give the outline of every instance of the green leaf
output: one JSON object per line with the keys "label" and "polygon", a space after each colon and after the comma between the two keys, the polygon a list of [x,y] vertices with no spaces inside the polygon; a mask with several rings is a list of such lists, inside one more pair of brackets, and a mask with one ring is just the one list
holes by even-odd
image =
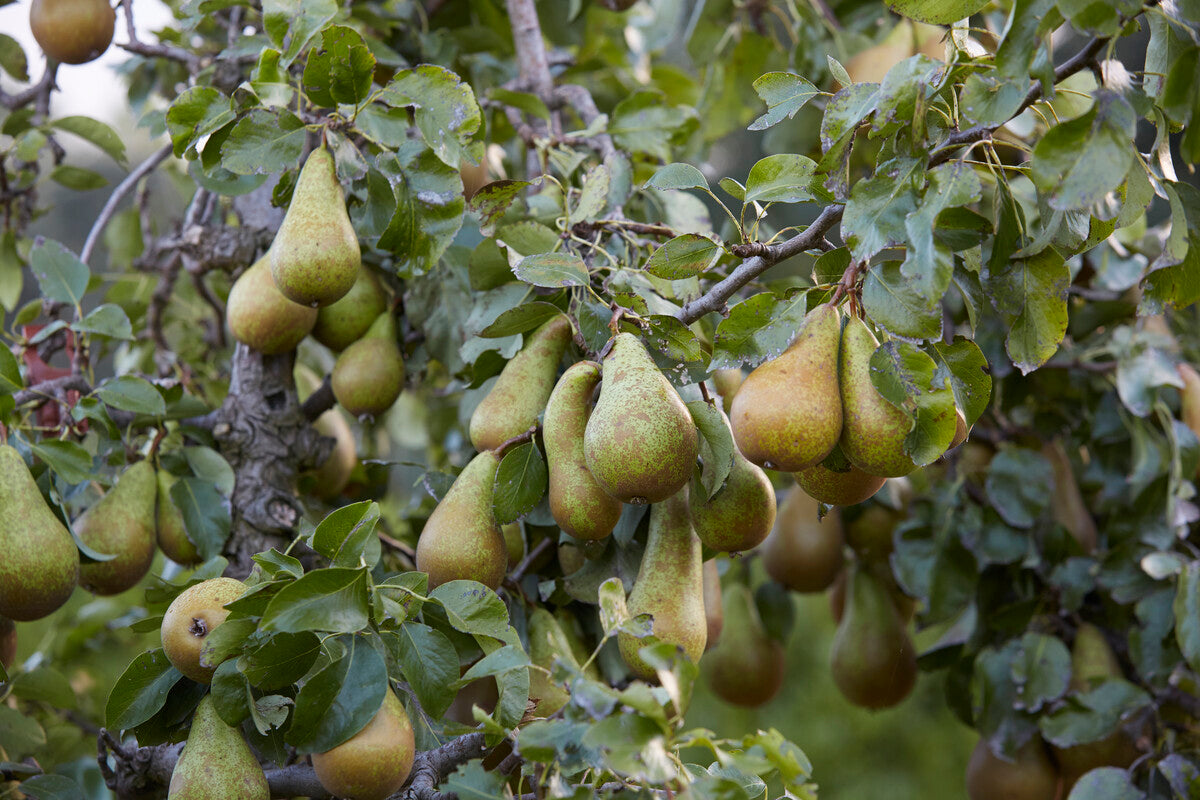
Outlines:
{"label": "green leaf", "polygon": [[471,197],[467,204],[468,209],[480,216],[480,230],[486,237],[495,234],[495,226],[512,204],[520,198],[525,189],[534,184],[530,181],[510,180],[500,180],[485,185]]}
{"label": "green leaf", "polygon": [[353,637],[342,657],[325,667],[305,683],[296,697],[295,709],[285,738],[301,753],[324,752],[351,738],[370,722],[382,705],[388,686],[388,677],[384,658],[364,638]]}
{"label": "green leaf", "polygon": [[80,261],[76,255],[54,240],[39,240],[34,243],[29,256],[30,267],[37,278],[41,294],[50,299],[74,306],[79,305],[86,290],[90,275],[88,268]]}
{"label": "green leaf", "polygon": [[501,313],[495,320],[477,335],[484,338],[502,338],[534,330],[549,320],[562,314],[562,310],[551,303],[539,301],[525,303]]}
{"label": "green leaf", "polygon": [[498,771],[485,769],[480,759],[474,759],[457,767],[438,787],[438,792],[455,794],[460,800],[505,800],[505,776]]}
{"label": "green leaf", "polygon": [[19,788],[23,794],[32,800],[76,800],[87,795],[75,781],[68,777],[57,774],[49,773],[35,776],[21,783]]}
{"label": "green leaf", "polygon": [[901,264],[894,262],[884,262],[872,265],[864,280],[862,292],[864,309],[875,324],[895,335],[913,339],[936,339],[942,335],[942,318],[940,307],[918,293],[912,282],[903,277]]}
{"label": "green leaf", "polygon": [[202,478],[185,477],[176,481],[170,488],[170,498],[182,516],[188,539],[194,543],[202,558],[206,560],[214,557],[220,553],[231,531],[231,513],[229,501],[217,489],[213,483]]}
{"label": "green leaf", "polygon": [[126,730],[148,720],[164,706],[169,690],[184,676],[173,667],[162,649],[158,648],[140,655],[133,660],[120,677],[109,694],[105,709],[106,727],[115,730]]}
{"label": "green leaf", "polygon": [[509,628],[508,613],[503,601],[494,592],[478,582],[465,580],[456,580],[439,585],[430,593],[429,598],[438,601],[446,611],[450,624],[457,630],[467,634],[488,636],[498,639],[505,639]]}
{"label": "green leaf", "polygon": [[270,110],[259,108],[253,110],[234,125],[220,152],[222,166],[236,175],[266,175],[283,171],[298,164],[303,152],[307,132],[303,122],[287,110]]}
{"label": "green leaf", "polygon": [[27,56],[17,40],[6,34],[0,34],[0,68],[17,80],[23,82],[29,81]]}
{"label": "green leaf", "polygon": [[906,217],[917,210],[917,198],[914,183],[923,178],[924,162],[918,159],[898,158],[879,166],[875,175],[854,183],[842,219],[842,232],[854,258],[862,260],[869,258],[885,247],[907,242]]}
{"label": "green leaf", "polygon": [[598,593],[599,612],[601,624],[606,637],[612,636],[631,618],[627,609],[625,592],[621,579],[617,577],[613,577],[606,580],[599,586]]}
{"label": "green leaf", "polygon": [[399,630],[387,637],[387,641],[393,644],[393,651],[405,679],[415,692],[423,710],[434,718],[440,718],[453,701],[456,693],[453,687],[460,674],[458,655],[450,641],[444,634],[421,623],[409,621],[403,624]]}
{"label": "green leaf", "polygon": [[814,85],[803,77],[787,72],[768,72],[754,81],[753,87],[768,108],[768,112],[752,122],[748,129],[754,131],[767,129],[786,118],[791,119],[813,97],[820,93]]}
{"label": "green leaf", "polygon": [[901,268],[901,275],[912,281],[912,287],[917,294],[932,303],[940,299],[948,288],[953,271],[953,260],[947,257],[939,257],[935,250],[934,231],[937,218],[947,208],[967,205],[980,199],[982,188],[978,177],[972,167],[960,161],[955,161],[935,167],[928,175],[928,185],[916,209],[905,218],[905,227],[909,240],[908,254]]}
{"label": "green leaf", "polygon": [[492,87],[487,92],[489,98],[505,105],[517,108],[533,116],[549,121],[551,117],[550,111],[543,100],[535,94],[531,93],[514,91],[498,87]]}
{"label": "green leaf", "polygon": [[712,268],[723,253],[723,248],[709,238],[693,233],[688,233],[670,239],[657,249],[646,262],[644,269],[651,274],[664,279],[673,280],[683,279],[697,276]]}
{"label": "green leaf", "polygon": [[586,286],[588,282],[588,272],[583,260],[574,252],[557,252],[555,253],[542,253],[526,256],[513,267],[513,271],[517,278],[526,283],[536,286],[554,288],[573,286]]}
{"label": "green leaf", "polygon": [[665,190],[682,190],[695,188],[708,189],[708,183],[701,171],[692,165],[684,163],[672,163],[660,167],[644,185],[644,188],[655,188]]}
{"label": "green leaf", "polygon": [[125,375],[105,381],[95,392],[96,396],[109,407],[153,417],[163,417],[167,411],[163,397],[153,385],[144,379],[135,376]]}
{"label": "green leaf", "polygon": [[683,364],[694,363],[701,363],[707,360],[707,354],[695,332],[674,316],[662,314],[654,314],[644,318],[648,325],[644,333],[644,338],[647,346],[663,354],[668,358]]}
{"label": "green leaf", "polygon": [[209,86],[195,86],[187,89],[174,99],[166,113],[166,123],[173,145],[173,152],[176,157],[182,156],[201,139],[228,125],[237,118],[232,108],[232,101],[218,90]]}
{"label": "green leaf", "polygon": [[1066,331],[1068,321],[1067,304],[1067,291],[1070,281],[1070,271],[1061,255],[1052,249],[1048,249],[1024,260],[1010,260],[987,276],[985,286],[997,311],[1010,328],[1006,340],[1006,350],[1015,365],[1026,375],[1043,364],[1055,353]]}
{"label": "green leaf", "polygon": [[335,107],[339,104],[356,105],[369,97],[376,61],[359,33],[348,27],[336,25],[323,30],[320,45],[312,49],[308,54],[303,76],[304,91],[312,102],[320,106]]}
{"label": "green leaf", "polygon": [[383,177],[394,202],[394,210],[378,241],[379,247],[392,253],[397,271],[421,274],[433,268],[462,226],[465,203],[462,193],[462,183],[458,168],[447,166],[428,148],[418,141],[410,141],[398,148],[394,154],[382,153],[375,159],[378,172],[371,175]]}
{"label": "green leaf", "polygon": [[283,52],[280,61],[281,67],[286,68],[304,51],[313,37],[336,15],[338,8],[337,0],[264,0],[262,11],[264,28],[272,44]]}
{"label": "green leaf", "polygon": [[352,633],[363,629],[369,624],[367,587],[368,575],[366,569],[328,568],[313,571],[281,589],[270,601],[262,616],[260,629],[267,631],[299,632],[308,630],[347,633]]}
{"label": "green leaf", "polygon": [[448,166],[457,170],[464,158],[472,162],[478,160],[469,152],[471,141],[482,123],[482,114],[471,87],[452,72],[440,66],[427,64],[400,71],[378,96],[381,101],[395,107],[412,106],[414,111],[415,122],[429,148]]}
{"label": "green leaf", "polygon": [[50,178],[64,187],[77,191],[85,191],[97,189],[108,185],[108,180],[98,173],[87,169],[66,165],[58,165],[50,172]]}
{"label": "green leaf", "polygon": [[773,203],[795,203],[815,199],[809,187],[817,165],[809,158],[794,154],[776,154],[761,159],[752,167],[746,180],[744,202]]}
{"label": "green leaf", "polygon": [[8,230],[0,234],[0,307],[12,312],[21,298],[24,284],[24,262],[17,249],[17,238],[14,231]]}
{"label": "green leaf", "polygon": [[1178,575],[1174,605],[1175,629],[1175,638],[1184,657],[1193,669],[1200,667],[1200,563],[1194,561],[1188,563],[1185,569]]}
{"label": "green leaf", "polygon": [[709,499],[724,485],[731,469],[734,457],[734,445],[730,429],[722,413],[714,406],[702,400],[686,404],[700,434],[700,457],[703,463],[701,483]]}
{"label": "green leaf", "polygon": [[929,348],[930,355],[938,365],[940,373],[946,373],[954,394],[955,405],[963,414],[968,424],[972,426],[987,408],[992,389],[992,379],[986,358],[975,342],[959,335],[950,345],[940,341],[932,342]]}
{"label": "green leaf", "polygon": [[494,509],[496,521],[501,524],[506,524],[514,521],[537,506],[546,490],[548,474],[544,459],[535,442],[530,441],[514,447],[505,453],[497,469],[494,486]]}
{"label": "green leaf", "polygon": [[567,222],[569,226],[596,219],[602,215],[607,206],[610,183],[610,178],[608,170],[603,164],[598,164],[589,170],[583,181],[582,188],[574,208],[570,209]]}
{"label": "green leaf", "polygon": [[670,105],[660,93],[641,88],[621,100],[613,110],[608,126],[608,131],[620,149],[643,153],[662,161],[670,161],[670,145],[673,138],[686,131],[685,122],[692,118],[689,112],[682,107]]}
{"label": "green leaf", "polygon": [[45,703],[60,709],[76,709],[78,702],[75,692],[67,678],[53,667],[41,666],[30,671],[19,674],[11,681],[11,692],[20,699]]}
{"label": "green leaf", "polygon": [[1040,720],[1039,727],[1047,741],[1058,747],[1070,747],[1100,740],[1111,734],[1123,720],[1138,713],[1153,702],[1145,690],[1123,679],[1111,678],[1087,691],[1074,693],[1068,697],[1068,702]]}
{"label": "green leaf", "polygon": [[1065,644],[1056,637],[1028,631],[1020,638],[1021,650],[1012,663],[1013,682],[1017,690],[1014,706],[1027,711],[1036,712],[1065,693],[1071,678],[1071,654]]}
{"label": "green leaf", "polygon": [[282,632],[274,634],[265,642],[242,655],[238,661],[238,667],[249,682],[258,688],[267,691],[282,689],[296,682],[306,675],[321,653],[321,642],[318,636],[309,630],[294,633]]}
{"label": "green leaf", "polygon": [[909,343],[893,340],[883,344],[873,353],[870,362],[872,383],[882,396],[913,419],[914,425],[905,440],[904,450],[918,466],[924,466],[941,457],[948,447],[956,427],[953,394],[947,384],[947,376],[939,370],[930,356]]}
{"label": "green leaf", "polygon": [[123,139],[106,123],[84,116],[69,116],[53,120],[50,124],[55,128],[74,134],[96,146],[118,163],[125,163],[125,144]]}
{"label": "green leaf", "polygon": [[1031,450],[1010,447],[997,453],[990,463],[985,484],[986,493],[994,508],[1007,523],[1015,528],[1026,529],[1033,527],[1035,521],[1048,509],[1053,485],[1053,474],[1050,464],[1039,454]]}
{"label": "green leaf", "polygon": [[361,567],[373,567],[379,558],[378,539],[374,531],[379,518],[379,505],[371,501],[363,501],[337,509],[325,517],[315,530],[311,539],[313,549],[328,558],[333,566],[355,569]]}
{"label": "green leaf", "polygon": [[1147,796],[1131,782],[1129,771],[1121,767],[1102,766],[1085,773],[1075,784],[1066,800],[1142,800]]}
{"label": "green leaf", "polygon": [[1095,91],[1093,108],[1081,116],[1054,126],[1038,142],[1033,151],[1030,176],[1038,190],[1046,196],[1050,207],[1059,210],[1086,209],[1099,202],[1122,183],[1134,157],[1133,135],[1136,119],[1132,108],[1122,96],[1112,91],[1103,89]]}
{"label": "green leaf", "polygon": [[946,25],[969,17],[987,5],[987,0],[886,0],[887,6],[897,13],[914,20],[935,25]]}
{"label": "green leaf", "polygon": [[806,292],[798,292],[782,299],[771,293],[759,293],[732,307],[728,315],[718,326],[715,339],[711,369],[736,368],[744,363],[752,367],[781,354],[796,337],[808,309]]}
{"label": "green leaf", "polygon": [[30,450],[65,481],[70,484],[80,484],[93,478],[93,457],[80,445],[73,441],[54,439],[44,439],[29,443]]}
{"label": "green leaf", "polygon": [[23,388],[24,384],[20,374],[19,365],[16,358],[8,347],[0,347],[0,396],[13,394]]}
{"label": "green leaf", "polygon": [[118,305],[107,303],[99,306],[91,311],[81,320],[72,324],[71,329],[78,332],[91,333],[100,335],[115,339],[129,340],[133,339],[131,323],[124,310]]}

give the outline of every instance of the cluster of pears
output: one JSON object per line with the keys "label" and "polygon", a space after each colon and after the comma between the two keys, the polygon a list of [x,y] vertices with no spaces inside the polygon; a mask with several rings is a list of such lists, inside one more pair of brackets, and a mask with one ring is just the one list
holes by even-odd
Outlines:
{"label": "cluster of pears", "polygon": [[47,56],[65,64],[82,64],[99,58],[110,46],[114,32],[116,16],[113,7],[105,0],[33,0],[30,9],[30,28],[35,39]]}

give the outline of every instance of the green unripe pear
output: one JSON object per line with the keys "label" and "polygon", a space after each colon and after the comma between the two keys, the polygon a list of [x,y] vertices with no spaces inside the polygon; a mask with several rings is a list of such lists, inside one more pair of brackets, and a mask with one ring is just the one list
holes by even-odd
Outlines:
{"label": "green unripe pear", "polygon": [[501,526],[501,531],[504,538],[507,557],[507,564],[509,569],[518,565],[524,557],[526,552],[525,540],[519,522],[513,522]]}
{"label": "green unripe pear", "polygon": [[181,513],[172,500],[170,490],[176,480],[168,471],[159,468],[157,475],[156,538],[160,550],[169,558],[176,563],[187,566],[199,564],[202,559],[195,545],[188,536]]}
{"label": "green unripe pear", "polygon": [[334,796],[348,800],[385,800],[403,786],[411,770],[415,756],[415,736],[410,720],[401,702],[389,686],[379,711],[364,728],[348,740],[326,752],[313,754],[311,758],[314,770],[321,785]]}
{"label": "green unripe pear", "polygon": [[720,642],[705,656],[704,665],[708,683],[717,696],[732,704],[747,707],[758,707],[770,701],[782,687],[785,671],[784,651],[780,643],[768,635],[749,587],[740,582],[725,590],[724,614],[728,624],[726,633]]}
{"label": "green unripe pear", "polygon": [[66,64],[83,64],[99,58],[110,46],[115,28],[115,11],[106,0],[33,0],[30,11],[30,28],[35,39],[47,56]]}
{"label": "green unripe pear", "polygon": [[333,303],[318,309],[312,332],[313,338],[336,352],[344,349],[362,337],[370,327],[374,320],[387,309],[387,295],[375,274],[366,265],[360,265],[356,282],[347,294]]}
{"label": "green unripe pear", "polygon": [[270,790],[261,766],[248,746],[239,730],[226,724],[217,713],[211,693],[202,698],[194,713],[188,738],[171,776],[168,792],[168,800],[213,800],[217,798],[244,800],[270,800]]}
{"label": "green unripe pear", "polygon": [[190,587],[179,594],[169,606],[162,620],[160,631],[164,652],[170,662],[184,675],[200,683],[210,683],[218,664],[207,664],[202,658],[202,650],[209,634],[226,620],[230,612],[224,606],[239,598],[246,590],[245,584],[233,578],[220,577],[207,580]]}
{"label": "green unripe pear", "polygon": [[845,529],[845,540],[863,562],[882,562],[889,558],[894,549],[893,534],[900,517],[896,512],[878,504],[872,504],[847,523]]}
{"label": "green unripe pear", "polygon": [[117,554],[113,560],[83,564],[80,569],[80,586],[98,595],[114,595],[132,588],[147,574],[154,558],[156,543],[158,481],[154,467],[149,461],[143,460],[128,467],[110,491],[85,512],[75,523],[75,530],[81,541],[100,553]]}
{"label": "green unripe pear", "polygon": [[909,474],[917,467],[904,450],[904,442],[913,424],[909,416],[880,395],[871,382],[870,360],[878,346],[878,341],[860,318],[853,317],[848,320],[842,335],[840,372],[841,394],[844,422],[840,442],[843,453],[850,462],[870,476],[897,477]]}
{"label": "green unripe pear", "polygon": [[842,569],[844,561],[844,541],[840,515],[835,507],[823,518],[818,518],[819,504],[801,490],[792,490],[784,499],[779,509],[774,530],[764,543],[762,549],[764,567],[772,579],[797,592],[819,592],[829,587]]}
{"label": "green unripe pear", "polygon": [[1002,759],[993,753],[985,740],[981,738],[973,750],[966,771],[966,787],[969,800],[1054,800],[1058,796],[1059,776],[1040,738],[1035,735],[1014,753],[1014,760]]}
{"label": "green unripe pear", "polygon": [[492,450],[479,454],[467,465],[425,523],[416,547],[416,568],[429,575],[429,589],[453,580],[475,580],[493,589],[499,588],[507,569],[507,550],[503,534],[493,514],[493,488],[500,457]]}
{"label": "green unripe pear", "polygon": [[831,650],[831,670],[834,681],[841,693],[853,704],[870,709],[891,707],[902,701],[913,689],[918,674],[915,648],[886,586],[867,569],[853,568],[847,575],[847,602],[845,612],[836,630]]}
{"label": "green unripe pear", "polygon": [[311,330],[317,319],[317,309],[296,303],[284,296],[275,285],[271,274],[268,254],[259,259],[238,278],[231,289],[227,303],[227,320],[234,338],[254,349],[268,355],[287,352],[294,349]]}
{"label": "green unripe pear", "polygon": [[722,552],[739,552],[752,549],[764,541],[773,528],[776,516],[776,499],[773,486],[763,470],[750,462],[735,448],[732,465],[726,481],[711,498],[707,497],[698,479],[694,479],[690,492],[690,508],[693,526],[701,542],[710,549]]}
{"label": "green unripe pear", "polygon": [[367,414],[378,416],[391,408],[403,389],[405,368],[401,352],[396,342],[395,322],[391,312],[386,311],[377,317],[365,335],[345,349],[338,357],[331,376],[332,389],[339,404],[349,413],[356,416]]}

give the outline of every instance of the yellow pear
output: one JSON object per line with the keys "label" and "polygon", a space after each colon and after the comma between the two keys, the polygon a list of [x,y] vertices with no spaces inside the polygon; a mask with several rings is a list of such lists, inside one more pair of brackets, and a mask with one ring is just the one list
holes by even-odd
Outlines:
{"label": "yellow pear", "polygon": [[412,725],[402,704],[389,687],[379,710],[363,729],[346,741],[326,752],[313,754],[311,758],[314,770],[321,785],[334,796],[347,800],[384,800],[403,786],[411,770],[415,755],[415,739]]}
{"label": "yellow pear", "polygon": [[161,639],[167,659],[184,675],[200,683],[210,683],[217,664],[208,665],[201,661],[201,652],[208,635],[228,617],[229,611],[223,607],[241,596],[246,588],[245,584],[233,578],[221,577],[207,580],[190,587],[178,595],[168,608],[161,623]]}

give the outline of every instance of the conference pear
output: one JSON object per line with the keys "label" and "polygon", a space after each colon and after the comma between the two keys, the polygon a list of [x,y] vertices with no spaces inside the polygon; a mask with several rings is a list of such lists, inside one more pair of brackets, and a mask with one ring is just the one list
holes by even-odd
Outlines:
{"label": "conference pear", "polygon": [[[916,602],[900,589],[890,571],[890,567],[884,562],[869,565],[877,579],[887,586],[889,594],[902,621],[906,624],[912,619],[916,610]],[[842,570],[829,588],[828,597],[831,614],[835,624],[840,623],[844,615],[846,590],[848,570]]]}
{"label": "conference pear", "polygon": [[905,412],[894,406],[879,393],[871,382],[870,359],[879,345],[874,335],[860,318],[851,317],[844,328],[841,345],[840,377],[844,424],[840,442],[843,453],[850,462],[870,475],[893,477],[906,475],[916,468],[914,462],[904,451],[904,441],[913,424]]}
{"label": "conference pear", "polygon": [[495,590],[503,580],[507,566],[507,550],[502,532],[493,514],[493,488],[500,457],[493,451],[486,451],[475,456],[463,470],[425,523],[416,547],[416,568],[429,575],[429,589],[456,579],[475,580]]}
{"label": "conference pear", "polygon": [[829,587],[842,569],[844,558],[844,537],[839,512],[834,507],[822,519],[818,518],[819,504],[801,490],[791,490],[781,504],[774,529],[762,546],[763,563],[769,577],[794,591],[805,593],[822,591]]}
{"label": "conference pear", "polygon": [[334,796],[348,800],[383,800],[398,791],[404,784],[411,770],[415,755],[415,736],[410,720],[401,702],[389,687],[379,710],[364,728],[348,740],[326,752],[313,754],[311,758],[314,770],[321,785]]}
{"label": "conference pear", "polygon": [[612,341],[604,362],[600,397],[587,422],[584,438],[584,453],[588,468],[602,489],[620,501],[635,504],[658,503],[674,496],[687,484],[695,468],[699,443],[698,434],[690,414],[677,392],[659,370],[638,338],[631,333],[620,333]]}
{"label": "conference pear", "polygon": [[236,798],[240,800],[270,800],[270,790],[261,766],[248,746],[239,730],[226,724],[217,713],[212,697],[210,693],[201,699],[195,711],[186,743],[171,775],[168,792],[168,800],[210,800],[214,798]]}
{"label": "conference pear", "polygon": [[230,612],[224,606],[239,598],[246,590],[245,584],[238,580],[226,577],[219,577],[200,582],[186,589],[173,600],[164,615],[160,629],[160,634],[165,654],[170,662],[184,675],[200,683],[210,683],[218,664],[207,664],[202,659],[202,650],[209,634],[226,620]]}
{"label": "conference pear", "polygon": [[822,304],[808,313],[796,339],[779,357],[764,363],[751,372],[734,397],[730,413],[734,437],[738,448],[749,461],[762,467],[784,471],[799,471],[822,461],[834,447],[842,430],[842,405],[838,390],[837,363],[841,321],[837,308],[830,304]]}
{"label": "conference pear", "polygon": [[235,339],[264,354],[277,354],[292,351],[312,329],[317,319],[317,309],[294,302],[283,295],[275,285],[271,272],[268,254],[259,259],[238,278],[229,292],[226,314],[230,330]]}
{"label": "conference pear", "polygon": [[[652,633],[656,639],[679,646],[693,662],[698,662],[706,645],[707,625],[704,608],[701,545],[692,528],[688,506],[686,485],[674,495],[651,507],[647,544],[635,583],[628,599],[627,608],[631,615],[650,614],[653,618]],[[655,670],[641,658],[638,651],[649,642],[622,632],[618,634],[619,649],[631,672],[640,678],[654,678]]]}
{"label": "conference pear", "polygon": [[63,605],[72,594],[79,577],[79,553],[67,529],[47,505],[22,457],[11,445],[0,445],[0,580],[0,615],[19,621],[37,620],[48,615]]}
{"label": "conference pear", "polygon": [[[314,470],[309,470],[299,476],[298,487],[302,493],[309,493],[328,503],[338,497],[349,483],[353,470],[358,465],[357,443],[353,432],[343,411],[333,407],[322,413],[313,423],[314,428],[323,436],[334,439],[335,443],[332,453]],[[301,402],[320,387],[321,380],[314,371],[305,365],[299,363],[295,370],[296,385]]]}
{"label": "conference pear", "polygon": [[690,512],[695,532],[705,546],[712,550],[723,552],[739,552],[752,549],[765,540],[774,525],[776,516],[776,499],[774,489],[765,471],[749,461],[735,448],[732,465],[726,481],[712,497],[708,498],[698,479],[694,479],[690,491]]}
{"label": "conference pear", "polygon": [[14,621],[4,616],[0,616],[0,664],[6,669],[11,666],[16,657],[18,641],[16,627]]}
{"label": "conference pear", "polygon": [[[1181,417],[1183,422],[1196,436],[1200,438],[1200,374],[1190,363],[1182,362],[1177,365],[1177,372],[1184,384],[1181,390]],[[1196,473],[1200,476],[1200,465]]]}
{"label": "conference pear", "polygon": [[158,482],[153,465],[146,459],[128,467],[110,490],[75,522],[75,531],[80,540],[98,552],[117,555],[113,560],[83,564],[80,569],[80,586],[98,595],[113,595],[127,590],[137,584],[148,572],[155,554],[157,535],[156,507],[158,492]]}
{"label": "conference pear", "polygon": [[106,0],[33,0],[30,10],[30,28],[35,39],[47,56],[67,64],[81,64],[95,60],[110,47],[115,27],[115,11]]}
{"label": "conference pear", "polygon": [[706,652],[715,647],[720,638],[724,625],[724,608],[722,598],[722,589],[716,559],[711,559],[704,563],[702,573],[703,591],[706,625]]}
{"label": "conference pear", "polygon": [[885,478],[868,474],[846,461],[846,471],[838,471],[827,466],[823,462],[794,473],[794,477],[802,490],[811,497],[824,503],[832,505],[847,506],[862,502],[875,495],[884,484]]}
{"label": "conference pear", "polygon": [[718,369],[713,372],[712,379],[717,392],[722,399],[722,407],[726,414],[730,413],[733,399],[738,390],[745,380],[745,373],[740,369],[731,369]]}
{"label": "conference pear", "polygon": [[1003,759],[994,754],[984,738],[979,740],[970,757],[966,772],[966,787],[969,800],[1054,800],[1058,796],[1059,776],[1039,736],[1035,735],[1014,753],[1014,760]]}
{"label": "conference pear", "polygon": [[290,204],[270,249],[271,271],[278,289],[294,302],[313,307],[328,306],[345,296],[355,284],[361,263],[361,252],[358,240],[346,210],[343,189],[337,178],[334,161],[330,152],[323,144],[311,152],[297,178]]}
{"label": "conference pear", "polygon": [[1074,474],[1069,456],[1061,439],[1056,438],[1041,447],[1041,454],[1051,465],[1054,477],[1054,497],[1051,503],[1054,520],[1065,528],[1087,554],[1094,553],[1098,543],[1098,532],[1096,524],[1082,495]]}
{"label": "conference pear", "polygon": [[491,389],[476,408],[470,420],[469,431],[472,444],[479,451],[498,448],[506,441],[525,432],[535,425],[555,386],[557,367],[571,338],[571,324],[565,316],[559,315],[545,323],[526,338],[523,348],[505,365]]}
{"label": "conference pear", "polygon": [[717,696],[732,704],[751,708],[760,706],[771,700],[782,686],[785,670],[784,650],[780,643],[768,635],[749,587],[738,582],[725,590],[724,609],[729,625],[723,638],[703,660],[709,685]]}
{"label": "conference pear", "polygon": [[577,668],[579,665],[572,651],[570,642],[556,618],[546,608],[536,607],[529,616],[529,656],[535,667],[530,669],[530,699],[537,701],[533,712],[536,716],[545,717],[552,715],[564,706],[569,698],[568,690],[552,680],[548,671],[552,671],[556,659],[560,659]]}
{"label": "conference pear", "polygon": [[377,416],[389,410],[402,391],[405,377],[405,367],[401,352],[396,342],[396,330],[394,317],[390,311],[385,311],[376,318],[364,336],[345,349],[338,357],[331,376],[332,389],[339,404],[349,413],[355,416],[368,414]]}
{"label": "conference pear", "polygon": [[896,705],[911,692],[917,678],[917,666],[915,649],[886,586],[867,569],[853,567],[847,575],[847,603],[844,615],[836,630],[831,650],[831,670],[834,681],[841,693],[853,704],[870,709],[879,709]]}
{"label": "conference pear", "polygon": [[364,335],[375,319],[387,309],[388,297],[377,277],[367,266],[360,265],[356,280],[349,292],[337,301],[318,310],[312,332],[313,338],[336,352],[343,350]]}
{"label": "conference pear", "polygon": [[602,489],[588,468],[584,452],[584,438],[588,417],[588,404],[593,391],[600,378],[600,365],[583,360],[569,367],[557,382],[545,406],[543,433],[549,479],[549,506],[555,521],[569,535],[581,540],[597,540],[609,536],[622,514],[622,503]]}
{"label": "conference pear", "polygon": [[164,469],[158,469],[156,476],[157,489],[156,508],[156,538],[159,549],[169,558],[176,563],[187,566],[199,564],[202,559],[195,545],[188,536],[181,512],[171,499],[170,490],[177,479]]}

